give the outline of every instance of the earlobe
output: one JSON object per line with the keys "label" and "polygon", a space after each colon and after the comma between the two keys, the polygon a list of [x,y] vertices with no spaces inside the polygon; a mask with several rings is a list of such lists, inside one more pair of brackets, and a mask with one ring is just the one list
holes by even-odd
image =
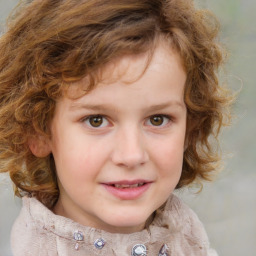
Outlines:
{"label": "earlobe", "polygon": [[45,157],[47,156],[51,153],[51,149],[49,141],[46,137],[39,135],[35,136],[33,136],[28,139],[28,144],[29,148],[34,156],[39,157]]}

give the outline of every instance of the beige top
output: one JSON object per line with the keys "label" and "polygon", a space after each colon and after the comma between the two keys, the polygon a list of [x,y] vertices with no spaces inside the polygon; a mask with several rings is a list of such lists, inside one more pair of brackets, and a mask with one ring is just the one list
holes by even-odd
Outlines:
{"label": "beige top", "polygon": [[37,200],[33,198],[24,197],[22,210],[13,227],[12,231],[11,240],[13,256],[95,256],[93,255],[116,256],[140,256],[165,256],[169,255],[178,256],[217,256],[216,252],[210,249],[208,239],[203,226],[194,212],[180,201],[177,197],[172,195],[167,202],[163,209],[157,211],[153,221],[147,228],[140,232],[129,234],[114,234],[93,228],[83,226],[71,220],[61,216],[56,215]]}

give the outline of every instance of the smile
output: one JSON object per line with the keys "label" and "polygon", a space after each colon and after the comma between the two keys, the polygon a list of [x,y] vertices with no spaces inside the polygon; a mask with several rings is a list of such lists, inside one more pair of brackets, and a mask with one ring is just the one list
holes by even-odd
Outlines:
{"label": "smile", "polygon": [[141,181],[122,181],[106,183],[102,184],[107,191],[113,196],[119,199],[124,200],[134,200],[139,198],[151,187],[152,183],[151,181],[145,181],[139,180]]}
{"label": "smile", "polygon": [[131,184],[133,185],[125,184],[113,184],[112,186],[116,187],[117,188],[124,188],[122,189],[129,188],[134,188],[143,186],[145,183],[139,183],[135,184]]}

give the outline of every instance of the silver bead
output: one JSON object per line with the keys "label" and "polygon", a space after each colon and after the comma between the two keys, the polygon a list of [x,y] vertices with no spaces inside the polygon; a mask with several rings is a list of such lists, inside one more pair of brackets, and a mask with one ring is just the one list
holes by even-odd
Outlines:
{"label": "silver bead", "polygon": [[73,235],[73,238],[76,242],[75,246],[75,250],[79,250],[79,243],[77,242],[82,241],[84,240],[84,236],[82,232],[80,231],[75,231]]}
{"label": "silver bead", "polygon": [[75,245],[75,250],[79,250],[79,244],[77,242]]}
{"label": "silver bead", "polygon": [[81,231],[78,231],[74,232],[73,236],[74,240],[79,241],[83,241],[84,240],[84,236],[82,232]]}
{"label": "silver bead", "polygon": [[98,249],[102,249],[104,247],[105,243],[104,239],[100,238],[101,239],[97,239],[94,243],[94,246]]}
{"label": "silver bead", "polygon": [[130,255],[135,256],[146,256],[147,254],[146,250],[147,252],[147,250],[145,245],[141,244],[136,244],[132,249],[132,254]]}
{"label": "silver bead", "polygon": [[168,256],[168,247],[165,243],[161,248],[159,252],[158,256]]}

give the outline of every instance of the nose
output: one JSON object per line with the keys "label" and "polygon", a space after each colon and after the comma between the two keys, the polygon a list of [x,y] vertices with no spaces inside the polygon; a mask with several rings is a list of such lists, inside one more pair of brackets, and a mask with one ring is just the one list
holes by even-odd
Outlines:
{"label": "nose", "polygon": [[139,130],[139,129],[134,128],[130,127],[118,132],[115,139],[114,149],[112,153],[112,160],[116,165],[123,166],[127,168],[131,169],[144,164],[149,160],[149,158],[144,141],[143,136],[143,135]]}

